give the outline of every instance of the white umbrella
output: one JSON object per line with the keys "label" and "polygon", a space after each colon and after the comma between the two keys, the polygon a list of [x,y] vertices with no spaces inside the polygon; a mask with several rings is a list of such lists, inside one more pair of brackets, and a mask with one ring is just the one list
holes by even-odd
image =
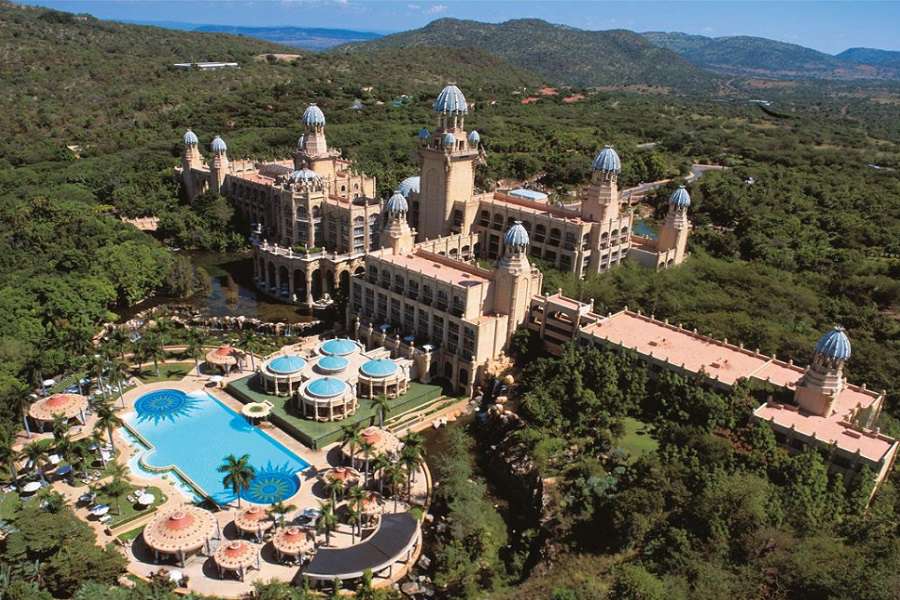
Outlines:
{"label": "white umbrella", "polygon": [[168,577],[171,582],[175,583],[179,583],[183,578],[183,573],[178,570],[172,570],[168,572]]}
{"label": "white umbrella", "polygon": [[41,488],[41,483],[37,481],[33,481],[25,484],[22,488],[23,491],[27,493],[33,493],[37,491]]}
{"label": "white umbrella", "polygon": [[108,513],[111,508],[107,505],[101,505],[91,510],[91,514],[95,516],[102,516]]}
{"label": "white umbrella", "polygon": [[56,380],[51,378],[52,379],[47,379],[42,382],[43,387],[50,387],[56,384]]}
{"label": "white umbrella", "polygon": [[214,383],[219,383],[224,379],[222,375],[214,375],[210,377],[210,381]]}
{"label": "white umbrella", "polygon": [[49,462],[53,465],[57,465],[61,461],[61,457],[57,454],[50,454],[48,458]]}
{"label": "white umbrella", "polygon": [[155,496],[149,493],[145,493],[140,495],[138,499],[138,503],[142,505],[152,505],[155,500]]}

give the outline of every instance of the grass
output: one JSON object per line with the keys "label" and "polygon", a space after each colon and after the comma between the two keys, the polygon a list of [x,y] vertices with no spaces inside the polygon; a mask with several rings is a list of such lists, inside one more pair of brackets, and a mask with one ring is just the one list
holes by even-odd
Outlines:
{"label": "grass", "polygon": [[[355,415],[342,421],[330,422],[319,422],[302,418],[287,406],[288,398],[264,393],[252,382],[256,376],[252,375],[232,382],[226,388],[231,394],[243,402],[259,402],[268,401],[273,404],[272,420],[289,434],[308,446],[318,448],[338,440],[341,436],[342,426],[348,423],[360,423],[365,426],[377,423],[376,411],[371,400],[360,398],[358,411]],[[411,381],[407,393],[396,399],[389,400],[390,407],[387,418],[410,410],[433,400],[442,394],[441,386],[429,385]]]}
{"label": "grass", "polygon": [[140,536],[144,529],[144,526],[140,526],[125,532],[116,537],[121,541],[126,542],[131,541],[135,539]]}
{"label": "grass", "polygon": [[121,513],[117,512],[117,506],[114,500],[103,492],[102,488],[97,491],[97,496],[96,503],[108,504],[112,507],[108,514],[113,518],[106,525],[111,528],[119,526],[155,510],[160,505],[166,501],[166,497],[159,488],[150,486],[143,488],[149,493],[155,495],[155,502],[150,507],[145,507],[135,504],[129,503],[126,497],[138,488],[132,485],[128,493],[121,497],[119,507]]}
{"label": "grass", "polygon": [[628,452],[632,463],[645,454],[651,453],[658,448],[658,441],[652,437],[653,431],[653,426],[631,417],[625,417],[623,421],[625,432],[616,446]]}
{"label": "grass", "polygon": [[160,364],[158,376],[155,369],[152,364],[147,366],[141,371],[134,374],[145,383],[175,380],[179,380],[185,377],[194,367],[194,362],[181,362],[175,363]]}

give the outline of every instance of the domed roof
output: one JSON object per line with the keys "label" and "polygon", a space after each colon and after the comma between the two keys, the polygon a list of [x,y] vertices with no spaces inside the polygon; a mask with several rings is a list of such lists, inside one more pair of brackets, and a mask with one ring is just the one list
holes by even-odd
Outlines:
{"label": "domed roof", "polygon": [[394,374],[398,368],[395,361],[388,359],[369,360],[360,367],[360,371],[362,374],[372,378],[380,378],[387,377]]}
{"label": "domed roof", "polygon": [[516,221],[507,231],[504,238],[505,246],[522,249],[527,247],[530,241],[527,231],[522,224],[521,221]]}
{"label": "domed roof", "polygon": [[478,145],[480,142],[480,134],[476,131],[478,130],[474,130],[469,133],[468,137],[468,141],[470,145]]}
{"label": "domed roof", "polygon": [[227,145],[219,135],[215,136],[210,145],[211,151],[215,153],[224,153],[227,149]]}
{"label": "domed roof", "polygon": [[414,193],[418,194],[420,191],[420,176],[413,176],[405,178],[399,185],[398,188],[401,194],[408,198],[410,193]]}
{"label": "domed roof", "polygon": [[283,355],[275,358],[268,363],[268,369],[272,372],[280,375],[283,374],[292,374],[301,371],[307,362],[301,357],[294,355]]}
{"label": "domed roof", "polygon": [[385,211],[389,214],[394,215],[405,214],[408,210],[408,204],[405,197],[401,191],[397,190],[388,200],[385,205]]}
{"label": "domed roof", "polygon": [[447,85],[440,93],[433,104],[433,111],[441,113],[449,113],[466,114],[468,109],[465,97],[459,88],[454,85]]}
{"label": "domed roof", "polygon": [[303,181],[311,181],[316,180],[321,178],[315,171],[307,168],[292,171],[289,177],[295,183]]}
{"label": "domed roof", "polygon": [[691,205],[691,199],[689,194],[684,185],[681,185],[673,192],[669,199],[669,203],[679,208],[685,208]]}
{"label": "domed roof", "polygon": [[344,370],[349,365],[349,361],[345,358],[338,356],[324,356],[317,361],[317,368],[325,372],[338,372]]}
{"label": "domed roof", "polygon": [[423,127],[419,131],[417,135],[419,139],[425,140],[431,137],[431,133],[428,129]]}
{"label": "domed roof", "polygon": [[320,348],[321,352],[328,355],[339,356],[343,356],[351,354],[358,349],[358,345],[354,342],[345,338],[336,338],[323,343]]}
{"label": "domed roof", "polygon": [[593,162],[592,167],[594,171],[614,172],[618,173],[621,169],[621,162],[618,155],[612,146],[607,145],[598,153]]}
{"label": "domed roof", "polygon": [[301,135],[298,140],[297,145],[298,148],[302,148],[305,144],[305,134],[301,134]]}
{"label": "domed roof", "polygon": [[456,140],[455,136],[451,133],[448,132],[443,135],[442,142],[445,146],[452,146],[455,144]]}
{"label": "domed roof", "polygon": [[315,396],[322,398],[329,398],[341,395],[347,390],[347,384],[343,381],[333,377],[322,377],[309,382],[306,388],[307,392]]}
{"label": "domed roof", "polygon": [[302,116],[302,122],[307,126],[318,126],[316,125],[325,126],[325,116],[323,112],[315,103],[311,103],[304,112]]}
{"label": "domed roof", "polygon": [[846,360],[850,358],[851,354],[851,347],[849,339],[843,327],[835,326],[834,328],[822,336],[815,345],[815,354],[822,354],[830,358],[837,360]]}
{"label": "domed roof", "polygon": [[185,133],[183,137],[183,143],[186,145],[197,145],[199,141],[195,133],[189,128]]}

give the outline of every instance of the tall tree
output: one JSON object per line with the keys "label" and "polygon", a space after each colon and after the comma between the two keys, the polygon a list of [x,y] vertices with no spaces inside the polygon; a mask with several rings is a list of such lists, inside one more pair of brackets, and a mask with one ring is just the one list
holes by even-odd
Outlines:
{"label": "tall tree", "polygon": [[237,497],[239,508],[241,505],[241,498],[242,492],[248,489],[255,475],[255,470],[249,463],[250,458],[247,453],[238,458],[231,454],[225,457],[223,464],[218,467],[218,472],[225,474],[222,481],[224,486],[231,489]]}

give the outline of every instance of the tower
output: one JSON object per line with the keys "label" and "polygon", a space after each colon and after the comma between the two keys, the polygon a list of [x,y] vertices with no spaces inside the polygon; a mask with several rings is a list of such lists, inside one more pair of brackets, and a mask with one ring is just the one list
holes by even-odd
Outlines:
{"label": "tower", "polygon": [[597,222],[601,224],[618,218],[620,201],[617,186],[617,178],[621,168],[620,158],[612,146],[606,145],[597,155],[592,164],[592,179],[581,206],[581,216],[587,220]]}
{"label": "tower", "polygon": [[683,184],[670,196],[668,213],[664,224],[660,231],[656,249],[661,253],[674,251],[674,264],[680,264],[684,259],[690,227],[687,211],[692,199]]}
{"label": "tower", "polygon": [[199,151],[199,141],[197,136],[192,130],[188,129],[183,137],[184,149],[182,156],[182,180],[187,198],[191,201],[200,192],[193,174],[193,169],[202,166],[202,158]]}
{"label": "tower", "polygon": [[228,166],[227,150],[227,146],[224,141],[220,136],[216,136],[211,143],[210,148],[213,154],[212,164],[210,168],[210,179],[209,186],[210,190],[216,193],[222,193],[222,191]]}
{"label": "tower", "polygon": [[530,289],[532,281],[532,271],[527,255],[530,239],[521,221],[516,221],[507,231],[504,237],[504,250],[496,270],[494,296],[494,312],[507,316],[506,340],[509,341],[520,323],[524,322],[529,305],[529,299],[535,293],[539,293],[540,284],[536,290]]}
{"label": "tower", "polygon": [[[464,119],[469,110],[464,94],[454,85],[446,85],[433,104],[433,109],[437,116],[437,127],[431,135],[426,130],[419,133],[419,155],[421,170],[419,232],[423,237],[432,238],[450,234],[454,226],[453,212],[456,203],[462,203],[460,210],[465,213],[474,212],[473,194],[474,190],[474,165],[479,156],[478,148],[469,141],[464,128]],[[462,224],[469,222],[461,213],[458,220]]]}
{"label": "tower", "polygon": [[801,409],[820,416],[828,416],[831,412],[832,406],[839,393],[845,388],[846,384],[843,374],[844,363],[851,357],[851,348],[849,339],[841,326],[836,326],[820,338],[815,346],[812,364],[806,370],[795,391],[795,400]]}
{"label": "tower", "polygon": [[399,254],[411,250],[414,245],[414,233],[411,229],[406,219],[408,208],[408,203],[402,192],[398,190],[389,198],[385,205],[385,225],[381,235],[381,247],[390,248],[393,254]]}
{"label": "tower", "polygon": [[297,148],[294,157],[295,168],[299,170],[305,167],[313,168],[313,159],[324,156],[328,154],[328,148],[324,130],[326,121],[324,113],[315,103],[311,103],[305,110],[301,118],[304,128],[304,132],[299,139]]}

